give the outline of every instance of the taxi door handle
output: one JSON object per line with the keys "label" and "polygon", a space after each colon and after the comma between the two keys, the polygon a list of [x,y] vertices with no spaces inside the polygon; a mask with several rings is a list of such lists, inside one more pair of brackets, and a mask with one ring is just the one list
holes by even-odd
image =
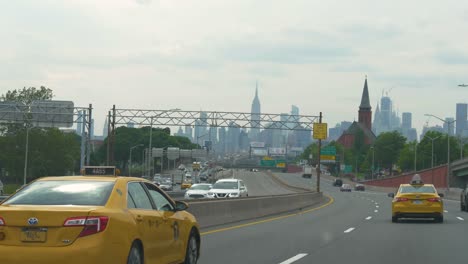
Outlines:
{"label": "taxi door handle", "polygon": [[143,217],[141,215],[137,215],[136,218],[137,221],[139,222],[143,221]]}

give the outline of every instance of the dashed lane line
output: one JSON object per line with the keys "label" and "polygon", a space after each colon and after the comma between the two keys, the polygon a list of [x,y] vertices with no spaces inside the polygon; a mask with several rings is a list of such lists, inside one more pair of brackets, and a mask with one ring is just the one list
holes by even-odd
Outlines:
{"label": "dashed lane line", "polygon": [[374,213],[378,213],[378,210],[374,210]]}
{"label": "dashed lane line", "polygon": [[365,218],[365,220],[371,220],[373,218],[371,216],[367,216],[369,217]]}
{"label": "dashed lane line", "polygon": [[290,264],[295,262],[303,258],[309,254],[304,253],[300,253],[302,254],[299,254],[295,256],[280,263],[281,264]]}
{"label": "dashed lane line", "polygon": [[353,228],[350,228],[344,231],[344,233],[349,233],[355,230],[354,226]]}
{"label": "dashed lane line", "polygon": [[464,221],[464,218],[460,217],[457,217],[458,220],[463,221]]}

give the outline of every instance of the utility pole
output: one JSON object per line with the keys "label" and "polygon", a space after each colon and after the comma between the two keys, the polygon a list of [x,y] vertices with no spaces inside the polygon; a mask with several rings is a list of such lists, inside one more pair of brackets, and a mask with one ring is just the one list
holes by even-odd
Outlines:
{"label": "utility pole", "polygon": [[[318,167],[317,172],[316,191],[319,192],[320,192],[320,186],[321,168],[321,159],[320,155],[321,149],[321,139],[319,139],[318,148]],[[322,122],[322,112],[320,112],[319,119],[319,124],[323,123]]]}

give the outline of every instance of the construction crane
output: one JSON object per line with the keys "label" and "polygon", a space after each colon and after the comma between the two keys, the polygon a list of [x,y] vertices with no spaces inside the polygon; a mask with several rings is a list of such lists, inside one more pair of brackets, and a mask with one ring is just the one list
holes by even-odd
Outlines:
{"label": "construction crane", "polygon": [[466,84],[461,84],[457,86],[461,87],[468,87],[468,85]]}

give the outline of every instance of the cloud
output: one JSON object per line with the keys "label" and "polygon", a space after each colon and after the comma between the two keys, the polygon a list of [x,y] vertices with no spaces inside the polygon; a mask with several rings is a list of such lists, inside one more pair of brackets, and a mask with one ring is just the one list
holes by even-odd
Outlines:
{"label": "cloud", "polygon": [[136,3],[143,5],[147,5],[151,3],[153,1],[151,0],[135,0]]}
{"label": "cloud", "polygon": [[267,62],[281,64],[311,64],[325,62],[338,61],[353,55],[352,49],[340,46],[333,43],[312,43],[309,41],[300,43],[292,41],[288,42],[286,41],[264,40],[263,41],[241,42],[234,42],[221,48],[221,53],[224,58],[231,60],[247,62]]}
{"label": "cloud", "polygon": [[453,50],[449,51],[445,51],[439,52],[435,54],[435,59],[439,62],[444,64],[457,65],[464,64],[468,64],[468,55],[467,53]]}

